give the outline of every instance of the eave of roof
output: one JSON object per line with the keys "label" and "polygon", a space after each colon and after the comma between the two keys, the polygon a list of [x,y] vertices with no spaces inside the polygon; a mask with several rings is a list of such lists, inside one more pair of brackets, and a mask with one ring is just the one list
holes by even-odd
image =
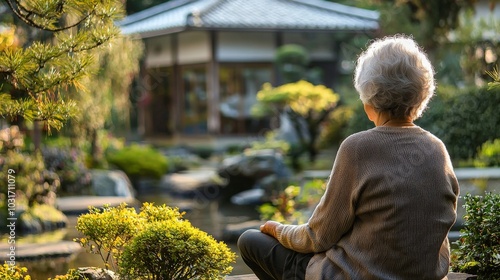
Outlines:
{"label": "eave of roof", "polygon": [[188,29],[193,30],[221,30],[274,31],[292,30],[313,31],[366,31],[378,29],[378,12],[343,5],[322,0],[178,0],[174,0],[156,6],[127,17],[117,24],[121,27],[123,33],[128,34],[137,33],[144,37],[173,33]]}

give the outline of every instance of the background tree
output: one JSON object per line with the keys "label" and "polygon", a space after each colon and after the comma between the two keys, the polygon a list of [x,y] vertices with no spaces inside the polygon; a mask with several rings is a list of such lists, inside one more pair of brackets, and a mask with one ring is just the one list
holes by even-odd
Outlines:
{"label": "background tree", "polygon": [[81,79],[90,73],[88,68],[92,63],[92,54],[88,51],[106,43],[118,34],[119,30],[114,23],[122,14],[122,3],[117,0],[102,1],[98,0],[90,0],[86,1],[72,0],[65,1],[53,0],[22,1],[14,0],[5,0],[8,9],[4,9],[3,13],[11,12],[14,16],[11,20],[11,24],[17,23],[16,31],[25,33],[25,39],[21,46],[7,45],[0,54],[0,115],[7,118],[15,119],[19,117],[31,121],[44,121],[49,127],[60,128],[67,119],[76,114],[76,104],[61,89],[71,86],[81,88]]}
{"label": "background tree", "polygon": [[306,81],[302,80],[294,83],[290,83],[277,87],[273,87],[269,84],[264,84],[262,88],[257,95],[258,104],[253,109],[253,113],[257,115],[263,115],[272,112],[284,112],[291,122],[293,129],[299,139],[298,146],[292,148],[293,167],[297,168],[297,157],[301,155],[304,151],[308,152],[310,161],[314,162],[318,153],[317,141],[320,134],[320,129],[322,124],[333,110],[336,106],[340,96],[330,89],[322,85],[315,85]]}
{"label": "background tree", "polygon": [[331,1],[334,2],[340,2],[347,5],[352,5],[365,8],[377,10],[380,12],[380,25],[381,35],[387,35],[399,33],[413,34],[416,40],[427,49],[432,49],[441,43],[446,41],[448,33],[458,27],[460,22],[459,17],[460,11],[466,8],[473,8],[477,1],[475,0],[465,0],[461,1],[449,0],[432,1],[422,0],[365,0],[345,1]]}
{"label": "background tree", "polygon": [[105,128],[109,128],[113,131],[127,131],[129,122],[130,103],[129,92],[133,77],[139,70],[139,60],[142,54],[143,47],[141,41],[125,36],[113,38],[105,47],[91,51],[96,60],[89,67],[95,75],[85,77],[80,82],[85,90],[79,90],[75,88],[69,88],[67,92],[78,104],[80,112],[70,121],[70,125],[65,130],[73,139],[72,143],[80,143],[88,141],[90,145],[90,165],[94,166],[102,164],[103,154],[98,139],[98,132]]}
{"label": "background tree", "polygon": [[170,0],[145,0],[139,1],[130,0],[126,1],[126,11],[128,15],[130,15],[141,11],[146,9],[166,2],[170,2]]}

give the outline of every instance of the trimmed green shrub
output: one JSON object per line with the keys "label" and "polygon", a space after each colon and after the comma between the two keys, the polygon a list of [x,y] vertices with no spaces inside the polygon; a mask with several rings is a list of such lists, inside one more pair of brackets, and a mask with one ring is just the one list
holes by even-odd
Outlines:
{"label": "trimmed green shrub", "polygon": [[84,237],[75,239],[82,247],[86,248],[88,252],[100,255],[105,265],[106,269],[117,269],[117,261],[120,257],[124,247],[135,235],[137,231],[141,230],[142,224],[139,220],[139,217],[134,208],[129,208],[124,202],[116,207],[112,207],[106,206],[101,209],[93,207],[89,208],[89,213],[82,215],[78,218],[76,228]]}
{"label": "trimmed green shrub", "polygon": [[283,76],[285,83],[295,82],[301,79],[306,79],[307,66],[309,63],[309,57],[306,49],[300,45],[292,44],[288,44],[280,47],[277,51],[275,57],[275,61],[277,65],[280,72]]}
{"label": "trimmed green shrub", "polygon": [[109,163],[124,171],[132,181],[142,178],[160,179],[168,170],[168,161],[166,157],[158,151],[148,146],[142,146],[135,144],[133,144],[106,156]]}
{"label": "trimmed green shrub", "polygon": [[474,196],[468,193],[464,198],[464,206],[466,213],[464,216],[464,227],[461,231],[461,238],[456,242],[458,249],[453,250],[452,257],[452,268],[454,271],[468,273],[477,275],[479,279],[487,280],[500,279],[500,194],[487,193],[483,196]]}
{"label": "trimmed green shrub", "polygon": [[76,227],[85,237],[74,239],[91,252],[100,255],[108,269],[112,265],[120,274],[121,279],[221,279],[232,270],[230,263],[234,262],[235,256],[225,244],[217,241],[204,232],[192,226],[187,220],[183,220],[183,214],[176,208],[172,208],[165,205],[158,206],[148,203],[144,203],[139,213],[123,204],[117,207],[105,207],[101,209],[91,208],[89,213],[79,216]]}
{"label": "trimmed green shrub", "polygon": [[209,159],[214,153],[214,148],[210,146],[196,146],[192,148],[189,150],[202,159]]}
{"label": "trimmed green shrub", "polygon": [[225,275],[230,273],[232,269],[230,263],[234,261],[235,256],[224,243],[218,242],[206,233],[192,226],[187,220],[171,219],[148,224],[145,229],[136,235],[130,244],[126,246],[120,261],[120,274],[123,279],[177,279],[181,280],[198,279],[224,279]]}

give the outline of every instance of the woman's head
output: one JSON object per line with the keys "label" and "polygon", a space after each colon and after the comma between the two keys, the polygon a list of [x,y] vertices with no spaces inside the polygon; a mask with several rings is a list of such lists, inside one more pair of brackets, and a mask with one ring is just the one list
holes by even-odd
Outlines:
{"label": "woman's head", "polygon": [[354,78],[354,85],[363,103],[373,106],[379,112],[388,112],[393,119],[409,119],[414,120],[420,116],[434,92],[435,87],[434,70],[428,58],[413,39],[402,35],[398,35],[375,40],[369,46],[358,58]]}

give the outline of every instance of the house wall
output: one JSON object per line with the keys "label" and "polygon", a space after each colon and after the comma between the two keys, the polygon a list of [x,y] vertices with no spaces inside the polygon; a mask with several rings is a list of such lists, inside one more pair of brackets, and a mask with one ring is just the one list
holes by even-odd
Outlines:
{"label": "house wall", "polygon": [[273,33],[251,32],[219,32],[217,39],[217,60],[221,62],[269,62],[274,59],[275,51],[275,36]]}
{"label": "house wall", "polygon": [[311,60],[333,60],[335,55],[333,52],[334,41],[331,34],[319,33],[301,33],[298,32],[294,33],[283,33],[283,44],[297,44],[302,46],[306,48],[309,52]]}
{"label": "house wall", "polygon": [[145,39],[146,52],[145,57],[145,65],[147,68],[151,68],[167,66],[171,66],[173,63],[173,58],[171,54],[172,52],[172,36],[162,36],[160,37],[156,37]]}
{"label": "house wall", "polygon": [[186,64],[205,63],[209,61],[211,57],[210,36],[208,32],[200,31],[192,31],[188,32],[178,33],[178,63],[182,65]]}
{"label": "house wall", "polygon": [[174,49],[173,44],[174,40],[174,36],[178,36],[177,39],[178,48],[177,61],[179,65],[205,63],[209,61],[211,56],[209,35],[207,32],[197,31],[192,32],[184,32],[177,35],[167,35],[145,39],[146,53],[145,64],[147,68],[173,66],[175,57],[173,53]]}
{"label": "house wall", "polygon": [[[216,53],[218,62],[271,62],[274,60],[276,49],[275,33],[249,32],[217,32],[217,48]],[[209,33],[201,31],[191,31],[178,34],[178,63],[181,65],[203,63],[209,62],[211,54]],[[335,55],[332,51],[334,42],[332,37],[327,34],[319,33],[283,33],[283,44],[298,44],[303,46],[308,50],[312,60],[333,60]],[[171,66],[174,62],[172,42],[175,35],[165,35],[167,36],[155,37],[146,39],[146,48],[147,50],[145,62],[147,68]]]}

